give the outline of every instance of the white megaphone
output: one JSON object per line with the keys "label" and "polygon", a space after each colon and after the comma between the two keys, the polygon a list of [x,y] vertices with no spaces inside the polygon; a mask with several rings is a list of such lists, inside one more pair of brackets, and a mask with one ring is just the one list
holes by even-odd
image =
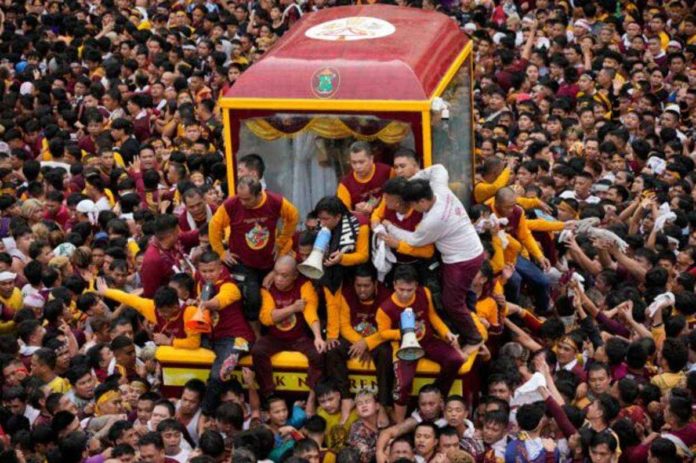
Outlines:
{"label": "white megaphone", "polygon": [[331,238],[331,232],[327,227],[322,227],[318,233],[312,250],[309,256],[305,261],[298,265],[298,271],[303,275],[310,279],[316,280],[321,278],[324,275],[323,264],[324,257],[328,249]]}
{"label": "white megaphone", "polygon": [[401,346],[400,347],[396,354],[399,359],[405,361],[415,361],[426,355],[419,343],[415,331],[415,315],[411,307],[404,310],[401,314],[400,319],[402,338]]}

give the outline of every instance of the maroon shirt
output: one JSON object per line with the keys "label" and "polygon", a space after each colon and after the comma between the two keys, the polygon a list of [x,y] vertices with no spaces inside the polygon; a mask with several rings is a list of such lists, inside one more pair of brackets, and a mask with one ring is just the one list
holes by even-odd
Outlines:
{"label": "maroon shirt", "polygon": [[[429,319],[429,302],[425,291],[422,287],[418,287],[416,291],[415,298],[413,302],[410,306],[413,310],[415,317],[415,330],[416,336],[419,341],[423,339],[430,339],[434,337],[435,331]],[[397,329],[400,325],[400,321],[401,313],[404,309],[398,305],[393,300],[391,296],[384,300],[380,306],[381,310],[391,319],[391,325],[392,329]]]}
{"label": "maroon shirt", "polygon": [[380,200],[382,193],[382,188],[384,184],[391,176],[391,167],[385,164],[379,163],[375,163],[375,170],[369,181],[363,183],[357,180],[352,171],[341,179],[340,184],[344,186],[350,195],[352,207],[361,202],[368,202],[375,199]]}
{"label": "maroon shirt", "polygon": [[354,288],[353,284],[344,284],[341,290],[343,296],[350,310],[350,323],[355,331],[364,337],[374,334],[377,330],[377,325],[375,317],[380,304],[389,297],[390,292],[383,287],[378,287],[377,293],[374,298],[366,303],[360,301]]}
{"label": "maroon shirt", "polygon": [[185,270],[182,266],[183,255],[182,246],[195,246],[198,240],[197,234],[188,233],[180,235],[180,241],[171,249],[166,250],[161,248],[158,241],[154,238],[149,243],[144,255],[141,274],[143,290],[143,297],[148,298],[152,298],[155,292],[159,287],[167,285],[170,279],[174,274]]}
{"label": "maroon shirt", "polygon": [[[384,218],[399,228],[411,232],[415,231],[422,218],[422,213],[416,211],[412,209],[405,217],[400,218],[396,211],[385,207],[384,210]],[[415,257],[395,252],[398,263],[411,263],[415,261]]]}
{"label": "maroon shirt", "polygon": [[92,137],[88,135],[81,138],[78,143],[78,147],[83,150],[90,154],[96,154],[97,149],[95,141],[91,138]]}
{"label": "maroon shirt", "polygon": [[184,321],[183,317],[186,306],[182,305],[175,318],[169,319],[165,319],[159,315],[158,311],[155,309],[155,315],[156,321],[154,329],[154,333],[162,333],[173,336],[175,338],[183,339],[187,337],[187,334],[185,330]]}
{"label": "maroon shirt", "polygon": [[[303,313],[296,313],[273,325],[268,327],[268,331],[271,336],[278,339],[286,341],[292,341],[306,336],[309,328],[305,320]],[[281,291],[273,284],[268,290],[274,301],[276,309],[281,309],[289,306],[297,300],[302,298],[301,293],[301,289],[306,280],[300,277],[295,282],[292,288],[286,291]]]}
{"label": "maroon shirt", "polygon": [[59,209],[55,214],[51,214],[47,211],[44,216],[45,219],[55,221],[59,225],[60,225],[62,229],[66,230],[66,225],[70,218],[68,209],[65,205],[61,205]]}
{"label": "maroon shirt", "polygon": [[249,210],[241,204],[236,196],[227,199],[223,204],[229,218],[230,226],[229,248],[231,252],[239,256],[239,260],[244,266],[261,270],[271,270],[274,261],[275,239],[278,221],[281,217],[281,209],[283,201],[283,196],[265,190],[266,200],[259,206]]}
{"label": "maroon shirt", "polygon": [[[225,338],[234,338],[239,337],[243,338],[250,344],[255,341],[255,335],[244,315],[242,299],[240,299],[227,306],[222,308],[214,313],[212,317],[213,328],[211,337],[213,341]],[[215,294],[219,293],[221,286],[226,283],[236,284],[225,267],[220,277],[214,284]],[[198,286],[198,293],[201,293],[203,282],[197,274]]]}

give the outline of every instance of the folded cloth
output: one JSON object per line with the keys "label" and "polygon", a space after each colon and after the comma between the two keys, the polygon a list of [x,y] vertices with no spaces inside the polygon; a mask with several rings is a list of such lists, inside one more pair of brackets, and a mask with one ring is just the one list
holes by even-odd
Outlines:
{"label": "folded cloth", "polygon": [[386,228],[381,224],[374,227],[372,238],[372,262],[377,271],[379,281],[383,282],[386,276],[397,261],[396,257],[392,250],[388,247],[383,239],[379,237],[379,233],[387,233]]}

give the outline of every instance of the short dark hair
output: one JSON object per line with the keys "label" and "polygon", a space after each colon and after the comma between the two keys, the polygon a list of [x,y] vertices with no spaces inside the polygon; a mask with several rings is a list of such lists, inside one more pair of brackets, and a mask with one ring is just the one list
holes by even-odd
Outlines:
{"label": "short dark hair", "polygon": [[221,456],[225,450],[224,440],[222,436],[219,432],[211,430],[206,430],[201,436],[199,440],[199,447],[204,455],[208,455],[214,458]]}
{"label": "short dark hair", "polygon": [[56,352],[51,349],[47,348],[42,348],[35,351],[33,355],[37,358],[37,360],[51,369],[55,369],[57,358]]}
{"label": "short dark hair", "polygon": [[179,421],[174,418],[169,418],[161,421],[157,426],[157,432],[160,433],[167,431],[175,431],[184,432],[184,427]]}
{"label": "short dark hair", "polygon": [[669,398],[669,412],[676,417],[680,424],[686,424],[690,420],[692,409],[692,401],[690,397],[684,395],[678,394],[673,390]]}
{"label": "short dark hair", "polygon": [[120,439],[124,435],[125,431],[133,428],[133,424],[126,420],[119,420],[112,424],[112,425],[108,432],[107,436],[109,440],[112,444],[116,444],[116,441]]}
{"label": "short dark hair", "polygon": [[315,394],[317,399],[318,399],[334,392],[339,392],[340,394],[340,389],[336,381],[332,378],[326,378],[317,383],[314,389]]}
{"label": "short dark hair", "polygon": [[495,423],[500,424],[504,426],[508,426],[509,422],[509,415],[507,411],[500,410],[491,411],[486,413],[483,418],[483,423]]}
{"label": "short dark hair", "polygon": [[293,450],[293,455],[298,456],[307,452],[312,451],[319,451],[319,446],[314,440],[309,438],[305,438],[298,441],[296,443]]}
{"label": "short dark hair", "polygon": [[155,219],[154,232],[156,236],[161,236],[172,231],[176,229],[179,225],[178,220],[174,215],[168,214],[164,214],[159,216]]}
{"label": "short dark hair", "polygon": [[249,170],[257,172],[259,178],[263,178],[265,171],[265,163],[260,155],[253,153],[244,156],[239,159],[238,164],[244,164]]}
{"label": "short dark hair", "polygon": [[332,216],[338,216],[349,212],[347,208],[341,200],[336,196],[326,196],[319,200],[319,201],[315,207],[314,211],[317,216],[322,212],[324,212]]}
{"label": "short dark hair", "polygon": [[355,279],[359,277],[365,278],[369,278],[374,281],[377,277],[377,273],[375,267],[369,263],[365,263],[367,264],[362,264],[355,267],[354,274]]}
{"label": "short dark hair", "polygon": [[244,421],[244,414],[240,405],[234,402],[227,402],[221,404],[217,409],[215,413],[215,419],[223,423],[230,424],[234,429],[240,431],[243,429]]}
{"label": "short dark hair", "polygon": [[399,158],[400,157],[404,157],[412,160],[416,162],[417,163],[419,162],[417,153],[413,150],[409,148],[404,147],[400,147],[393,155],[393,159]]}
{"label": "short dark hair", "polygon": [[142,436],[138,441],[138,446],[144,446],[153,445],[159,450],[164,450],[164,445],[162,437],[159,432],[151,431]]}
{"label": "short dark hair", "polygon": [[673,338],[667,338],[664,342],[662,352],[662,356],[666,362],[670,372],[676,373],[683,369],[686,365],[688,361],[688,349],[682,340]]}
{"label": "short dark hair", "polygon": [[220,257],[216,252],[212,251],[208,251],[204,253],[203,253],[199,259],[199,263],[203,263],[205,264],[220,261]]}
{"label": "short dark hair", "polygon": [[618,401],[613,397],[607,393],[601,393],[596,399],[599,403],[599,405],[603,411],[603,418],[606,423],[610,423],[617,416],[620,411],[620,405]]}
{"label": "short dark hair", "polygon": [[410,265],[401,265],[403,266],[398,266],[394,272],[393,280],[395,284],[398,281],[403,281],[407,283],[412,283],[418,281],[418,274],[414,267]]}
{"label": "short dark hair", "polygon": [[82,461],[82,455],[87,448],[88,440],[87,434],[82,431],[74,431],[60,440],[59,445],[61,456],[61,461],[65,463],[77,463]]}
{"label": "short dark hair", "polygon": [[198,394],[200,400],[202,400],[206,392],[206,387],[205,383],[201,380],[197,378],[193,378],[189,380],[184,384],[184,390],[189,390]]}
{"label": "short dark hair", "polygon": [[165,399],[160,399],[155,401],[153,408],[157,406],[162,406],[168,409],[169,412],[172,417],[175,416],[176,412],[176,408],[175,407],[169,400]]}
{"label": "short dark hair", "polygon": [[393,177],[385,182],[383,186],[383,193],[402,197],[407,184],[408,184],[408,180],[402,177]]}
{"label": "short dark hair", "polygon": [[154,294],[153,299],[156,308],[178,306],[179,302],[177,293],[175,289],[168,286],[164,286],[157,289]]}
{"label": "short dark hair", "polygon": [[404,189],[402,196],[405,201],[412,202],[417,202],[423,199],[432,200],[434,196],[434,193],[428,181],[423,179],[416,179],[408,182]]}
{"label": "short dark hair", "polygon": [[538,427],[541,420],[544,416],[546,411],[545,405],[542,401],[529,404],[525,404],[520,407],[517,412],[517,421],[520,427],[524,431],[532,431]]}

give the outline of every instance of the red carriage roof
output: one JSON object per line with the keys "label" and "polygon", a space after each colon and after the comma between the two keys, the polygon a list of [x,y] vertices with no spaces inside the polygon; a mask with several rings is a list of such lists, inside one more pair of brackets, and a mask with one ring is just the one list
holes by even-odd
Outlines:
{"label": "red carriage roof", "polygon": [[469,40],[453,20],[443,14],[416,9],[382,5],[367,5],[330,8],[306,15],[272,47],[266,55],[244,73],[225,96],[230,97],[276,99],[283,98],[361,100],[428,100],[443,76]]}

